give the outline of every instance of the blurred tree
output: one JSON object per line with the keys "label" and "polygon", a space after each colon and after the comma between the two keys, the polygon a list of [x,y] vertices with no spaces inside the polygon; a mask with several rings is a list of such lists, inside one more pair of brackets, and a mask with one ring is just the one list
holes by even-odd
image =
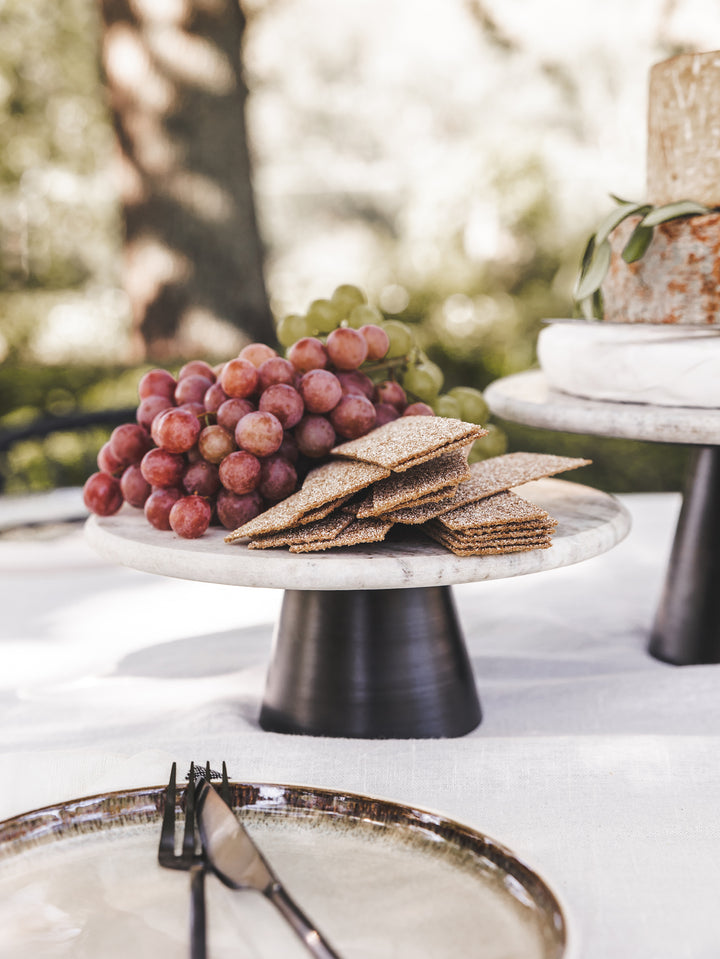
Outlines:
{"label": "blurred tree", "polygon": [[119,147],[119,187],[125,222],[125,290],[129,295],[139,351],[159,360],[196,349],[200,337],[211,353],[213,322],[229,323],[255,340],[274,342],[274,329],[263,273],[263,250],[256,217],[244,113],[247,90],[242,76],[241,51],[245,18],[236,0],[101,0],[104,28],[102,58]]}

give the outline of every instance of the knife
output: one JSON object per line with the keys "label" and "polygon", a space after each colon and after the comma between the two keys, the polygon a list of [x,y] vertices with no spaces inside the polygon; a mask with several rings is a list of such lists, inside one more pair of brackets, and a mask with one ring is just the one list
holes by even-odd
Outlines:
{"label": "knife", "polygon": [[196,798],[196,814],[203,848],[208,865],[225,885],[235,890],[252,889],[259,891],[273,903],[316,959],[340,959],[339,955],[292,899],[259,851],[246,829],[208,781],[203,780]]}

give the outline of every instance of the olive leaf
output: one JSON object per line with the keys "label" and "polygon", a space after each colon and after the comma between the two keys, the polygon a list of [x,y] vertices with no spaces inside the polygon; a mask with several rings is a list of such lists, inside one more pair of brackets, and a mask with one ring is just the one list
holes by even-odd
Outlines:
{"label": "olive leaf", "polygon": [[683,200],[657,207],[651,209],[644,217],[641,225],[645,227],[653,227],[669,220],[685,216],[694,215],[707,215],[712,211],[707,207],[694,201],[688,200]]}
{"label": "olive leaf", "polygon": [[640,259],[644,254],[652,241],[653,235],[653,227],[645,226],[642,220],[632,232],[621,253],[622,259],[627,263],[631,263]]}
{"label": "olive leaf", "polygon": [[611,247],[607,238],[598,244],[593,236],[592,241],[592,248],[589,254],[585,271],[580,275],[574,291],[575,300],[581,301],[590,296],[599,288],[609,268],[611,257]]}

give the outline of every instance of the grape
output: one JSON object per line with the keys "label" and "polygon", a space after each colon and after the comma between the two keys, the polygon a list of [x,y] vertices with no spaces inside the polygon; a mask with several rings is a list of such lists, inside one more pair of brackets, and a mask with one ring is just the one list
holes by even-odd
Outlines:
{"label": "grape", "polygon": [[310,414],[305,416],[295,428],[294,435],[300,453],[311,458],[318,458],[326,456],[334,446],[336,438],[333,426],[324,416]]}
{"label": "grape", "polygon": [[376,392],[378,402],[383,403],[389,403],[396,407],[400,413],[407,407],[407,398],[405,392],[400,384],[394,380],[386,380],[377,385]]}
{"label": "grape", "polygon": [[169,513],[169,521],[171,529],[181,538],[192,539],[200,537],[208,529],[213,511],[206,499],[196,494],[179,498],[172,506]]}
{"label": "grape", "polygon": [[261,396],[258,405],[259,411],[270,413],[278,419],[285,430],[291,429],[301,420],[305,407],[301,394],[290,385],[277,383],[267,388]]}
{"label": "grape", "polygon": [[188,376],[195,375],[199,375],[211,380],[211,382],[215,382],[216,374],[213,368],[207,362],[200,360],[194,360],[185,364],[180,370],[178,374],[178,380],[181,380]]}
{"label": "grape", "polygon": [[166,487],[177,486],[181,481],[185,466],[185,462],[182,455],[170,452],[164,449],[156,448],[147,452],[140,463],[141,474],[152,487]]}
{"label": "grape", "polygon": [[436,415],[446,417],[454,418],[458,419],[461,418],[461,408],[460,403],[456,398],[449,394],[443,394],[437,398],[433,406]]}
{"label": "grape", "polygon": [[175,502],[179,500],[181,493],[177,488],[161,488],[153,491],[145,502],[144,513],[146,519],[155,529],[166,531],[171,529],[169,518],[170,511]]}
{"label": "grape", "polygon": [[158,414],[153,421],[151,431],[152,437],[158,447],[173,453],[180,453],[185,452],[193,447],[201,430],[201,425],[197,417],[188,409],[172,408]]}
{"label": "grape", "polygon": [[249,493],[256,488],[259,480],[261,467],[259,459],[249,452],[243,451],[232,452],[222,461],[219,467],[219,477],[222,484],[227,490],[239,494]]}
{"label": "grape", "polygon": [[137,409],[136,415],[136,419],[139,425],[149,430],[156,415],[166,409],[173,408],[173,398],[153,394],[142,399]]}
{"label": "grape", "polygon": [[300,394],[309,413],[326,413],[333,409],[341,399],[343,394],[342,387],[336,375],[327,370],[315,369],[306,373],[302,378],[299,385]]}
{"label": "grape", "polygon": [[124,466],[139,463],[144,455],[152,447],[152,441],[148,431],[138,424],[124,424],[115,428],[110,435],[109,444],[110,450],[116,459]]}
{"label": "grape", "polygon": [[235,398],[231,398],[224,402],[217,410],[217,424],[230,432],[234,435],[235,428],[240,419],[248,413],[253,412],[255,408],[251,401],[245,399]]}
{"label": "grape", "polygon": [[184,403],[177,408],[190,412],[200,423],[202,429],[202,422],[206,415],[206,410],[203,402],[192,401]]}
{"label": "grape", "polygon": [[219,408],[228,398],[220,383],[215,382],[207,390],[203,397],[203,405],[206,412],[213,413],[217,413]]}
{"label": "grape", "polygon": [[265,361],[258,369],[258,384],[257,388],[259,392],[263,392],[270,386],[276,384],[281,384],[294,385],[295,369],[291,362],[279,356],[275,356]]}
{"label": "grape", "polygon": [[339,314],[344,317],[348,317],[353,309],[359,305],[365,304],[366,297],[363,291],[356,286],[349,284],[342,284],[336,288],[331,297],[331,302]]}
{"label": "grape", "polygon": [[138,389],[139,398],[142,400],[152,395],[160,395],[168,398],[172,398],[177,384],[175,379],[167,370],[157,368],[149,371],[143,375],[139,382]]}
{"label": "grape", "polygon": [[108,440],[100,449],[97,456],[97,464],[100,471],[112,474],[123,470],[123,462],[113,453]]}
{"label": "grape", "polygon": [[389,338],[390,344],[386,354],[386,359],[393,359],[406,356],[412,350],[414,343],[414,334],[410,327],[406,324],[396,320],[389,320],[382,325]]}
{"label": "grape", "polygon": [[201,460],[187,466],[182,477],[182,488],[189,494],[196,494],[208,498],[214,496],[218,491],[220,487],[219,471],[217,466],[205,460]]}
{"label": "grape", "polygon": [[271,347],[261,343],[252,343],[245,346],[239,353],[239,358],[246,360],[256,367],[259,367],[264,362],[272,357],[277,355],[277,352]]}
{"label": "grape", "polygon": [[361,327],[358,332],[362,335],[366,342],[367,346],[367,359],[371,361],[376,361],[384,358],[389,348],[390,342],[389,337],[385,330],[380,326],[373,324],[368,324]]}
{"label": "grape", "polygon": [[232,434],[219,425],[211,425],[204,428],[198,436],[198,449],[201,455],[208,463],[219,464],[227,455],[236,450],[236,445]]}
{"label": "grape", "polygon": [[218,494],[216,502],[216,510],[219,522],[227,529],[233,530],[238,528],[257,516],[263,509],[264,505],[260,494],[255,490],[246,494],[237,494],[227,490],[221,490]]}
{"label": "grape", "polygon": [[427,404],[423,402],[416,402],[407,406],[402,415],[405,416],[434,416],[435,414],[433,409]]}
{"label": "grape", "polygon": [[292,433],[286,431],[284,434],[283,440],[277,454],[287,459],[294,464],[297,462],[299,455],[299,451],[297,441]]}
{"label": "grape", "polygon": [[183,378],[179,379],[174,396],[175,401],[177,405],[193,402],[198,403],[202,403],[206,392],[213,384],[214,380],[214,375],[212,380],[207,377],[195,374],[188,374]]}
{"label": "grape", "polygon": [[354,439],[365,434],[371,430],[375,423],[375,409],[371,401],[363,395],[356,393],[349,393],[344,395],[342,399],[330,414],[330,420],[337,433],[347,439]]}
{"label": "grape", "polygon": [[123,503],[123,496],[119,479],[105,472],[95,472],[86,481],[83,488],[83,501],[87,509],[100,516],[109,516],[115,514],[121,507]]}
{"label": "grape", "polygon": [[330,301],[326,299],[316,299],[309,306],[307,312],[307,322],[309,329],[321,334],[325,333],[329,333],[335,329],[341,321],[342,318],[336,306]]}
{"label": "grape", "polygon": [[226,394],[230,397],[246,398],[254,392],[257,386],[258,372],[254,364],[247,359],[240,357],[227,362],[220,377],[221,385]]}
{"label": "grape", "polygon": [[291,346],[287,354],[287,358],[300,373],[305,373],[313,369],[324,369],[328,363],[328,356],[324,344],[318,339],[314,337],[304,337]]}
{"label": "grape", "polygon": [[261,463],[261,470],[258,490],[265,499],[272,501],[276,501],[286,498],[294,492],[297,482],[297,473],[292,463],[288,460],[278,455],[273,455],[264,459]]}
{"label": "grape", "polygon": [[235,432],[235,438],[239,447],[256,456],[268,456],[277,451],[282,443],[283,435],[283,428],[279,419],[273,413],[257,411],[248,414],[238,422]]}
{"label": "grape", "polygon": [[356,370],[368,357],[368,344],[364,336],[357,330],[347,327],[342,327],[331,332],[326,341],[326,349],[331,362],[336,369],[344,371]]}
{"label": "grape", "polygon": [[374,404],[376,413],[375,426],[376,428],[399,417],[400,413],[396,407],[389,403],[384,403],[380,403]]}
{"label": "grape", "polygon": [[125,501],[135,508],[142,508],[151,492],[151,485],[147,482],[142,473],[141,468],[137,465],[131,465],[124,471],[120,480],[121,491]]}
{"label": "grape", "polygon": [[449,395],[453,397],[459,402],[460,408],[459,418],[467,422],[478,424],[485,423],[489,415],[489,408],[480,390],[469,387],[460,386],[454,388],[449,391]]}
{"label": "grape", "polygon": [[379,325],[383,322],[383,318],[380,312],[375,308],[366,304],[359,304],[352,309],[347,319],[348,324],[350,327],[358,329],[365,325]]}
{"label": "grape", "polygon": [[428,403],[436,398],[442,385],[442,374],[435,364],[425,361],[409,367],[403,377],[403,385],[407,392],[412,394],[420,400]]}
{"label": "grape", "polygon": [[343,394],[348,394],[353,393],[362,395],[372,401],[375,395],[375,385],[369,376],[359,371],[343,371],[336,374],[337,378],[341,385]]}
{"label": "grape", "polygon": [[276,333],[279,343],[285,347],[289,347],[298,340],[308,334],[308,323],[305,316],[294,314],[290,314],[283,318],[279,323],[277,327]]}

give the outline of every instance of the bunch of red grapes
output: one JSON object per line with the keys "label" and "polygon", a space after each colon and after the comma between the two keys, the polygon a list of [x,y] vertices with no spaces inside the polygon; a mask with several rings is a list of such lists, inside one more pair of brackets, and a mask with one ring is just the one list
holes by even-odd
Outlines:
{"label": "bunch of red grapes", "polygon": [[[309,469],[323,461],[337,443],[358,437],[401,415],[433,415],[435,410],[421,399],[410,399],[399,381],[386,377],[390,369],[401,369],[414,386],[432,370],[428,360],[407,364],[407,356],[384,363],[387,357],[406,347],[407,326],[384,322],[354,286],[336,289],[333,301],[315,301],[304,317],[287,317],[277,329],[280,342],[289,340],[288,321],[294,333],[314,332],[319,335],[302,335],[289,344],[284,358],[266,344],[250,343],[234,358],[216,368],[199,359],[185,364],[176,377],[164,369],[152,369],[140,379],[136,422],[118,426],[98,454],[98,469],[84,485],[84,502],[89,510],[104,517],[116,513],[125,502],[143,511],[151,526],[188,538],[200,537],[212,522],[232,531],[297,490]],[[439,400],[454,401],[460,414],[460,401],[484,415],[487,411],[479,391],[457,388],[460,397],[444,396]],[[330,313],[325,304],[334,309],[334,326],[324,337],[317,327],[330,326]]]}

